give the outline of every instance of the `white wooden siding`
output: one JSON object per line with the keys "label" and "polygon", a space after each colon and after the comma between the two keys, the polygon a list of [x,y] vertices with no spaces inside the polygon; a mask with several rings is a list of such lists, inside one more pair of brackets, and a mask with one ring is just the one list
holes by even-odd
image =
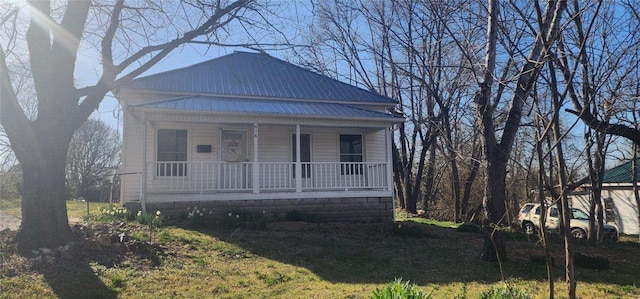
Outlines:
{"label": "white wooden siding", "polygon": [[[635,202],[635,199],[631,188],[617,187],[607,187],[605,186],[602,192],[603,206],[604,208],[604,198],[612,198],[616,219],[615,224],[618,228],[620,233],[625,234],[638,235],[640,232],[638,225],[638,221],[637,217],[638,207]],[[583,195],[571,195],[572,206],[583,210],[588,213],[589,211],[589,204],[591,196],[588,194]]]}
{"label": "white wooden siding", "polygon": [[311,141],[312,143],[312,161],[317,162],[333,162],[338,161],[339,154],[338,153],[338,145],[337,141],[338,131],[333,128],[328,128],[326,129],[316,129],[312,131]]}
{"label": "white wooden siding", "polygon": [[605,189],[602,193],[602,198],[612,198],[617,221],[616,221],[620,231],[626,234],[638,235],[639,231],[637,213],[638,210],[632,190],[622,189]]}
{"label": "white wooden siding", "polygon": [[386,146],[386,141],[385,130],[378,130],[380,131],[371,132],[366,134],[365,143],[365,151],[366,161],[371,162],[386,162],[387,157]]}

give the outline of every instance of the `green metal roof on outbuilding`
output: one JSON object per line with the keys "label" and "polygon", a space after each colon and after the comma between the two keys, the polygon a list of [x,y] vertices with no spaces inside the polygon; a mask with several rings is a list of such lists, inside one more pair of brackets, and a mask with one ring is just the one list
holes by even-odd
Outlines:
{"label": "green metal roof on outbuilding", "polygon": [[[609,169],[604,172],[604,183],[632,183],[632,173],[633,175],[632,166],[632,160],[627,162],[619,165],[613,168]],[[640,178],[640,157],[636,163],[638,166],[636,169],[636,178]]]}
{"label": "green metal roof on outbuilding", "polygon": [[[607,170],[605,170],[603,180],[603,184],[628,184],[632,183],[632,160],[626,162]],[[588,176],[575,183],[575,185],[581,185],[585,184],[590,185],[590,180]],[[638,181],[640,181],[640,157],[637,160],[638,167],[636,170]]]}

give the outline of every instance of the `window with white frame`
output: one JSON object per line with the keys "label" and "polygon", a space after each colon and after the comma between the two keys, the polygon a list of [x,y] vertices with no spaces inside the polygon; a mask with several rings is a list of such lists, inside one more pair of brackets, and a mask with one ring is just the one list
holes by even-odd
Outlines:
{"label": "window with white frame", "polygon": [[158,129],[157,134],[157,165],[156,176],[186,176],[187,172],[187,167],[186,163],[188,156],[187,129]]}
{"label": "window with white frame", "polygon": [[340,150],[341,174],[344,175],[358,175],[363,174],[362,172],[363,170],[361,162],[363,162],[363,146],[362,135],[342,134],[340,136]]}

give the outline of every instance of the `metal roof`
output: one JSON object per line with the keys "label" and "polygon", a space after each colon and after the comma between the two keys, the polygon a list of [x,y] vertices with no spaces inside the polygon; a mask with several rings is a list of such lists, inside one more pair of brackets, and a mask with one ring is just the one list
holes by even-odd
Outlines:
{"label": "metal roof", "polygon": [[[604,183],[630,183],[633,181],[632,178],[633,171],[632,170],[632,160],[627,162],[605,171],[603,176],[604,180]],[[640,178],[640,167],[636,170],[637,178]],[[639,160],[639,167],[640,165],[640,158]]]}
{"label": "metal roof", "polygon": [[144,77],[134,80],[121,89],[144,90],[158,92],[201,94],[224,96],[235,96],[265,98],[305,100],[332,102],[393,105],[398,102],[385,96],[347,84],[262,53],[233,52],[234,53],[183,68]]}
{"label": "metal roof", "polygon": [[[633,182],[632,175],[633,174],[632,167],[632,161],[628,161],[605,171],[603,175],[603,183],[607,184],[620,184],[631,183]],[[590,184],[590,179],[588,176],[578,181],[578,184]],[[639,167],[636,170],[637,178],[640,178],[640,157],[637,161]]]}
{"label": "metal roof", "polygon": [[297,116],[308,117],[312,116],[331,117],[349,119],[375,119],[390,122],[403,122],[404,118],[394,116],[390,114],[365,109],[337,103],[307,102],[259,99],[244,99],[220,97],[200,96],[182,97],[131,106],[134,107],[190,111],[237,113],[249,113],[264,114],[276,116]]}

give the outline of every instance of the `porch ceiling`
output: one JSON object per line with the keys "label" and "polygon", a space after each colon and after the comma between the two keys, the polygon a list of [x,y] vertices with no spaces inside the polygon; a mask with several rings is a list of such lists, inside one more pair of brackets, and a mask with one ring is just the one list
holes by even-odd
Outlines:
{"label": "porch ceiling", "polygon": [[236,114],[254,114],[275,117],[308,117],[334,119],[357,120],[369,120],[386,122],[390,124],[404,122],[403,118],[394,116],[390,114],[337,103],[306,102],[251,99],[244,99],[220,97],[202,96],[187,96],[154,102],[141,104],[131,106],[135,108],[172,111],[191,112],[231,113]]}

